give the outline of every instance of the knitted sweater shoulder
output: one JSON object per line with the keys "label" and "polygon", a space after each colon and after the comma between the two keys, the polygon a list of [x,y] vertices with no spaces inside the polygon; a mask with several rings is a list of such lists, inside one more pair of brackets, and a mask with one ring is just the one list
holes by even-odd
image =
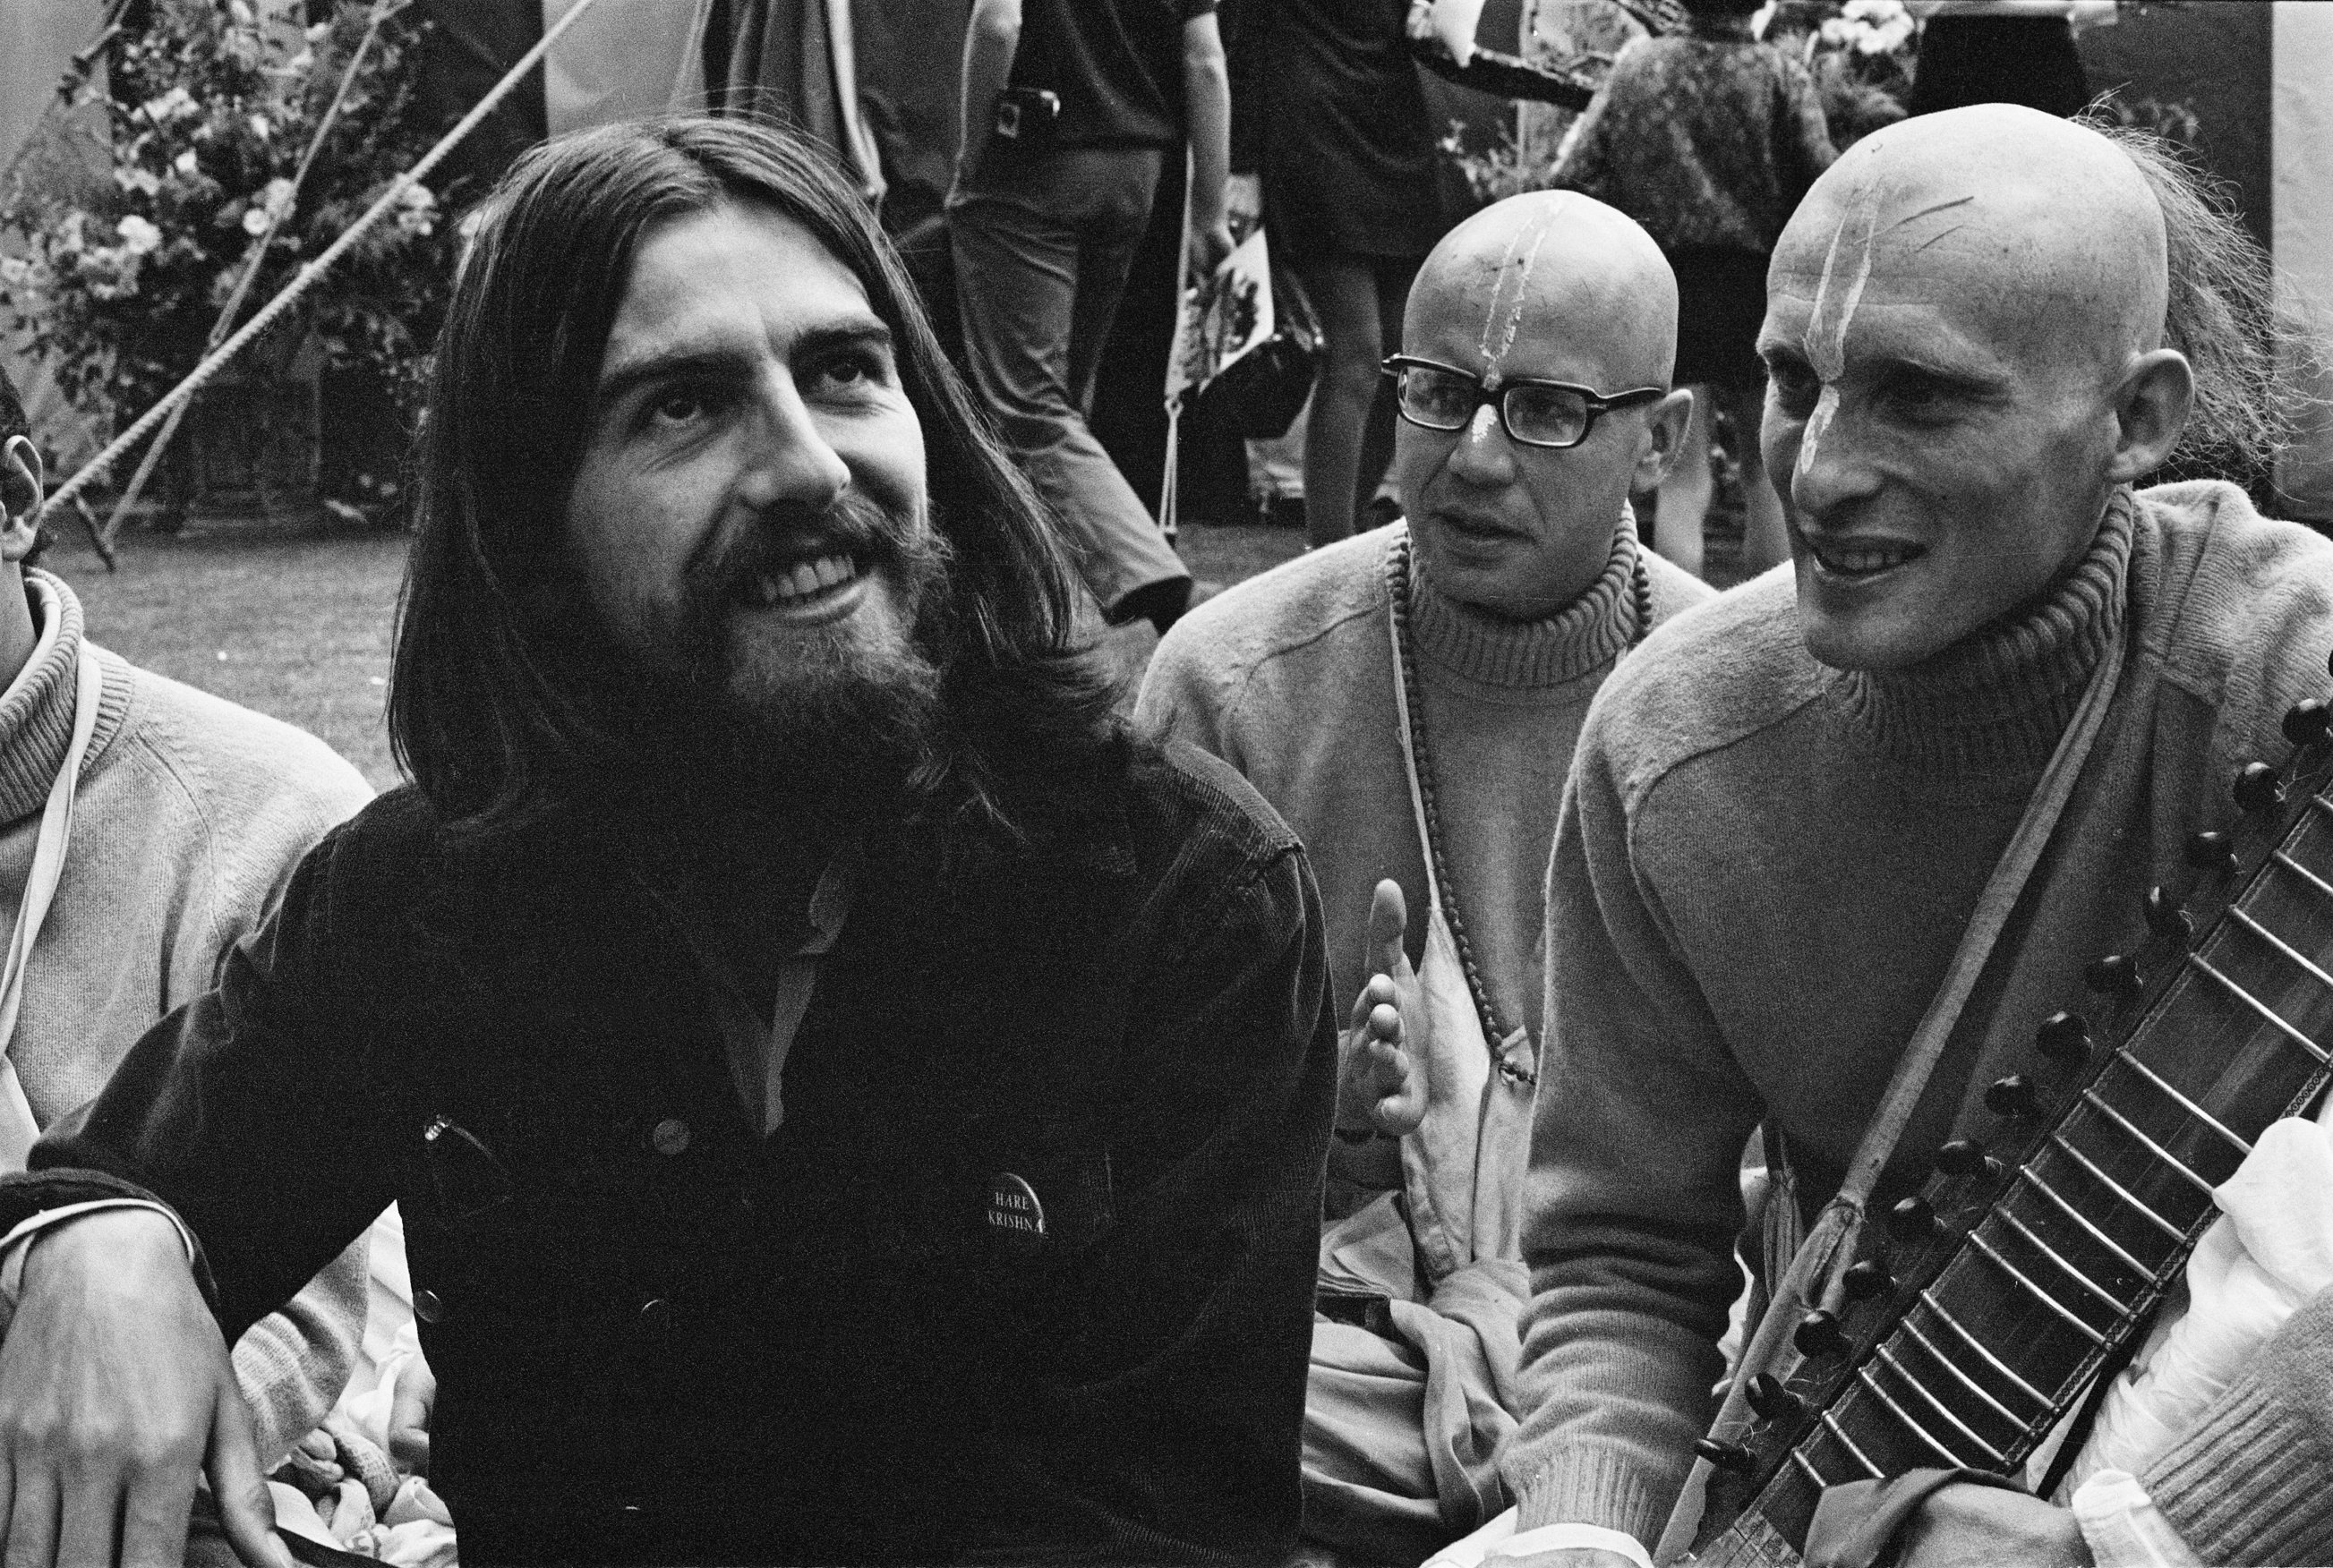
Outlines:
{"label": "knitted sweater shoulder", "polygon": [[[0,707],[0,931],[13,929],[49,788],[62,762],[72,728],[78,658],[94,658],[101,676],[100,708],[76,788],[72,829],[62,877],[25,974],[23,1008],[10,1052],[37,1121],[43,1127],[95,1096],[130,1047],[163,1016],[212,989],[231,949],[262,924],[303,853],[372,794],[358,770],[311,734],[138,667],[83,639],[81,605],[62,580],[34,570],[26,587],[41,615],[61,622]],[[360,1242],[277,1315],[254,1326],[235,1345],[235,1363],[267,1448],[279,1452],[321,1419],[345,1383],[363,1323],[366,1262]]]}
{"label": "knitted sweater shoulder", "polygon": [[[1504,1461],[1530,1524],[1567,1516],[1655,1532],[1705,1416],[1714,1330],[1739,1280],[1731,1251],[1741,1138],[1762,1114],[1839,1163],[1948,959],[1958,930],[2105,646],[2127,650],[2118,694],[2048,858],[2028,884],[2030,928],[2051,936],[2005,949],[1902,1146],[1912,1162],[1974,1115],[1973,1088],[2028,1048],[2031,1021],[2077,991],[2082,964],[2129,936],[2148,884],[2186,884],[2181,848],[2192,830],[2230,826],[2229,778],[2243,760],[2286,756],[2279,722],[2295,701],[2325,693],[2333,629],[2333,544],[2299,526],[2261,519],[2232,485],[2203,483],[2156,487],[2121,502],[2082,563],[2040,602],[1914,669],[1885,675],[1826,668],[1802,649],[1789,573],[1768,576],[1660,630],[1607,682],[1585,723],[1551,875],[1550,980],[1550,1027],[1564,1048],[1542,1076],[1532,1185],[1541,1207],[1525,1245],[1545,1306],[1533,1316],[1525,1380],[1542,1401]],[[2333,1549],[2333,1496],[2301,1493],[2281,1466],[2237,1477],[2192,1463],[2142,1478],[2204,1561],[2229,1561],[2246,1534]],[[2205,1421],[2222,1453],[2268,1442],[2280,1419],[2256,1401],[2223,1402]],[[1657,1257],[1656,1272],[1637,1276],[1629,1303],[1594,1292]],[[1566,1315],[1591,1296],[1609,1312]]]}
{"label": "knitted sweater shoulder", "polygon": [[[1224,732],[1233,729],[1262,671],[1294,655],[1341,663],[1349,647],[1360,640],[1382,647],[1389,591],[1382,565],[1397,524],[1375,530],[1292,559],[1217,596],[1183,617],[1160,645],[1148,670],[1136,712],[1138,724],[1167,713],[1211,715]],[[1240,768],[1243,760],[1212,743],[1215,737],[1193,737],[1196,743]]]}
{"label": "knitted sweater shoulder", "polygon": [[[2323,667],[2321,645],[2333,628],[2333,542],[2299,524],[2261,518],[2241,490],[2223,482],[2196,480],[2136,492],[2129,570],[2128,634],[2133,662],[2216,714],[2211,760],[2272,743],[2284,711],[2312,691],[2309,675]],[[1809,655],[1799,633],[1793,571],[1787,563],[1722,597],[1700,612],[1658,626],[1635,658],[1623,662],[1606,684],[1585,725],[1580,743],[1632,807],[1658,781],[1695,759],[1720,752],[1783,723],[1818,699],[1840,676]]]}

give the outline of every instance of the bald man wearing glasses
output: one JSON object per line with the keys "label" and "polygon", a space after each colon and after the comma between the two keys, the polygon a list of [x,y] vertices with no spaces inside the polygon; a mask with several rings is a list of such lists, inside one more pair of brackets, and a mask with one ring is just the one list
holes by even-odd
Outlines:
{"label": "bald man wearing glasses", "polygon": [[1337,994],[1356,999],[1346,1044],[1305,1429],[1306,1531],[1322,1545],[1418,1558],[1502,1510],[1507,1500],[1490,1461],[1517,1411],[1518,1322],[1528,1293],[1515,1238],[1541,1013],[1542,885],[1562,784],[1588,703],[1613,667],[1654,626],[1710,595],[1709,589],[1639,545],[1627,495],[1656,483],[1678,448],[1691,398],[1668,386],[1675,344],[1675,284],[1655,243],[1626,215],[1576,193],[1535,193],[1498,203],[1453,231],[1426,260],[1407,303],[1402,351],[1387,361],[1400,413],[1394,468],[1407,521],[1307,554],[1195,609],[1163,640],[1142,688],[1137,720],[1220,755],[1251,780],[1305,840],[1321,886]]}

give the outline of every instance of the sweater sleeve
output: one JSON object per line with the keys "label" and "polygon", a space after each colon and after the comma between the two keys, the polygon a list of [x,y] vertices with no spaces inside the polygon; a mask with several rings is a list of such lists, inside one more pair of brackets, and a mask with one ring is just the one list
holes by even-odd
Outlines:
{"label": "sweater sleeve", "polygon": [[1537,1098],[1522,1248],[1533,1291],[1522,1349],[1525,1420],[1501,1463],[1526,1527],[1574,1521],[1627,1532],[1650,1544],[1659,1534],[1691,1463],[1690,1445],[1705,1429],[1722,1360],[1715,1345],[1742,1279],[1732,1244],[1740,1229],[1739,1154],[1763,1106],[1733,1059],[1631,856],[1631,814],[1618,768],[1606,750],[1610,706],[1592,709],[1559,818],[1548,888],[1547,1054]]}
{"label": "sweater sleeve", "polygon": [[1134,727],[1162,743],[1180,740],[1222,760],[1244,774],[1245,768],[1230,720],[1234,700],[1233,677],[1208,657],[1199,626],[1184,622],[1161,641],[1145,673],[1133,712]]}
{"label": "sweater sleeve", "polygon": [[2333,1494],[2324,1483],[2333,1472],[2333,1290],[2328,1290],[2293,1315],[2199,1424],[2140,1477],[2149,1496],[2200,1560],[2213,1564],[2260,1564],[2333,1562]]}

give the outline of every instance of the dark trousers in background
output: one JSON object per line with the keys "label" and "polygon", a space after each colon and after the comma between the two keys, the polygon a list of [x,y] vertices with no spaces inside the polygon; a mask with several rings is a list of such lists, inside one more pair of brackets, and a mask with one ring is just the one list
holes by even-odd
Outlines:
{"label": "dark trousers in background", "polygon": [[1141,501],[1094,436],[1087,423],[1098,371],[1130,265],[1148,224],[1163,155],[1156,148],[1068,148],[1030,153],[994,143],[948,204],[948,221],[967,368],[975,389],[1046,503],[1059,517],[1089,588],[1112,620],[1128,597],[1154,584],[1187,580],[1188,575]]}

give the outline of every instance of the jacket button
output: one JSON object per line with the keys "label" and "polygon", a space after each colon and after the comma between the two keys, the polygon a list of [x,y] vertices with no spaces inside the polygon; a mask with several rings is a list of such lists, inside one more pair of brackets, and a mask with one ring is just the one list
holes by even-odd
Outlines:
{"label": "jacket button", "polygon": [[657,1123],[650,1134],[651,1145],[660,1153],[669,1157],[680,1155],[689,1147],[692,1131],[685,1122],[677,1118],[667,1117]]}
{"label": "jacket button", "polygon": [[659,1296],[645,1301],[638,1310],[638,1320],[642,1332],[650,1334],[659,1334],[670,1329],[673,1317],[673,1306],[668,1299]]}
{"label": "jacket button", "polygon": [[427,1287],[415,1289],[411,1299],[416,1316],[422,1322],[435,1324],[442,1320],[445,1313],[444,1302],[437,1293]]}

